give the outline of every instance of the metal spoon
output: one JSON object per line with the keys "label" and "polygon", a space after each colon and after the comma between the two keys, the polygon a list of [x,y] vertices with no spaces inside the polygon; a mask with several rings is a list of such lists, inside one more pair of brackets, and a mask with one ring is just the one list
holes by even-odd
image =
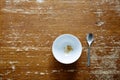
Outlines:
{"label": "metal spoon", "polygon": [[86,39],[89,46],[88,47],[88,61],[87,65],[90,66],[90,47],[94,39],[94,37],[92,33],[91,33],[87,34],[87,35]]}

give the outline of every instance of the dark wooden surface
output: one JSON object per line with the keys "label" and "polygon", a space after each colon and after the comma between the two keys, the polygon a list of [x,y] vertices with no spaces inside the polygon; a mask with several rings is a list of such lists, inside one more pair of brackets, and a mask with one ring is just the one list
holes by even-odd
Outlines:
{"label": "dark wooden surface", "polygon": [[[0,0],[0,80],[69,80],[67,79],[74,80],[120,80],[120,0],[40,0],[40,2],[33,0]],[[72,64],[68,65],[64,65],[60,63],[55,60],[52,54],[51,48],[52,44],[56,37],[62,34],[72,34],[79,38],[81,42],[83,47],[82,54],[78,61]],[[87,68],[87,48],[88,46],[86,42],[86,33],[93,33],[95,38],[94,42],[91,47],[91,66]]]}

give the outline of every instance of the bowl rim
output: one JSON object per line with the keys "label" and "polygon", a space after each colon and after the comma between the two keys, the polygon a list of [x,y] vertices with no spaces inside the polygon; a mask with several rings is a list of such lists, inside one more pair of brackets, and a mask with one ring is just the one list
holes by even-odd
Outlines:
{"label": "bowl rim", "polygon": [[[81,42],[79,38],[72,34],[62,34],[55,38],[54,42],[53,40],[52,49],[52,53],[55,59],[59,62],[63,64],[71,64],[75,62],[79,59],[82,54],[82,46]],[[77,41],[78,42],[80,43],[80,48],[81,46],[80,50],[81,49],[77,59],[73,61],[69,62],[63,62],[57,59],[56,55],[55,57],[54,46],[55,42],[60,38],[64,36],[69,36],[75,38]]]}

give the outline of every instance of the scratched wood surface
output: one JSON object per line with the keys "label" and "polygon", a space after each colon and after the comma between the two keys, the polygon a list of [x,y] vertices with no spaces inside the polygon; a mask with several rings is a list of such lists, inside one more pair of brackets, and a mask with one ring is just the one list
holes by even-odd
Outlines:
{"label": "scratched wood surface", "polygon": [[[0,80],[69,80],[67,79],[74,80],[120,80],[120,0],[0,0]],[[74,63],[69,65],[65,65],[61,64],[55,60],[52,54],[51,48],[52,44],[56,37],[62,34],[72,34],[79,38],[81,42],[83,47],[82,54],[78,61]],[[87,51],[86,34],[89,33],[93,33],[95,38],[94,42],[91,47],[91,66],[87,68]]]}

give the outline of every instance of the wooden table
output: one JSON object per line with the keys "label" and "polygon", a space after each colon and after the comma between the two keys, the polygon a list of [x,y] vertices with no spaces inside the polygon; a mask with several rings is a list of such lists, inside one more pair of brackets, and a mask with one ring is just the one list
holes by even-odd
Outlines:
{"label": "wooden table", "polygon": [[[120,80],[120,0],[36,0],[0,0],[0,80],[70,80]],[[74,63],[69,65],[65,65],[60,63],[55,60],[52,54],[51,48],[52,44],[56,37],[62,34],[72,34],[79,38],[81,42],[83,47],[82,54],[78,61]],[[91,66],[87,68],[87,48],[88,46],[86,42],[86,33],[93,33],[95,38],[94,42],[91,47]]]}

